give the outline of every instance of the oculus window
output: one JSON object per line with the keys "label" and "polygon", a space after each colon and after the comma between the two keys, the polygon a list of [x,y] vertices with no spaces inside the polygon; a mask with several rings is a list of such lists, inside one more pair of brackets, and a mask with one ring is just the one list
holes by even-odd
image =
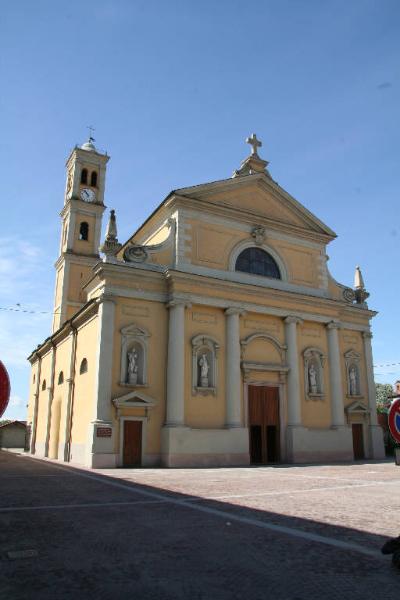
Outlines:
{"label": "oculus window", "polygon": [[273,257],[265,251],[256,247],[253,247],[243,250],[237,259],[235,267],[235,270],[251,274],[273,278],[281,279],[281,275],[277,264]]}

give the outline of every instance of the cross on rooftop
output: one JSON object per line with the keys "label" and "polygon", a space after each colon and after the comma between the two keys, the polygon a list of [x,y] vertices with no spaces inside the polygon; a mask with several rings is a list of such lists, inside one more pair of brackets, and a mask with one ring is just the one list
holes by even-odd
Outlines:
{"label": "cross on rooftop", "polygon": [[252,155],[257,156],[258,156],[257,149],[257,148],[262,146],[262,142],[258,140],[256,135],[254,132],[251,136],[246,139],[246,143],[250,144],[252,147]]}
{"label": "cross on rooftop", "polygon": [[92,134],[95,130],[95,128],[91,126],[87,126],[87,127],[89,131],[89,141],[95,141],[95,140],[92,135]]}

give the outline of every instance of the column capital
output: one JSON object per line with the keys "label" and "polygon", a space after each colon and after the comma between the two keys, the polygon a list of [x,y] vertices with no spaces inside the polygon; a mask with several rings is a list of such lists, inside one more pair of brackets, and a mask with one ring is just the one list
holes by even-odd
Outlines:
{"label": "column capital", "polygon": [[368,331],[364,331],[363,333],[362,331],[362,335],[364,339],[372,339],[373,337],[373,336],[372,332]]}
{"label": "column capital", "polygon": [[329,330],[338,329],[336,330],[341,329],[341,323],[337,321],[330,321],[326,326],[327,329]]}
{"label": "column capital", "polygon": [[245,309],[238,307],[230,307],[226,309],[225,310],[225,314],[229,316],[232,315],[236,315],[243,316],[245,315],[247,311]]}
{"label": "column capital", "polygon": [[293,323],[298,324],[302,324],[304,320],[299,317],[294,315],[288,315],[284,320],[284,322],[287,324],[291,324]]}
{"label": "column capital", "polygon": [[96,298],[96,302],[99,306],[100,305],[105,302],[109,302],[115,304],[116,304],[115,298],[109,292],[101,294],[99,297]]}
{"label": "column capital", "polygon": [[192,304],[188,301],[184,299],[175,298],[166,303],[166,308],[172,308],[178,306],[182,306],[185,308],[191,308]]}

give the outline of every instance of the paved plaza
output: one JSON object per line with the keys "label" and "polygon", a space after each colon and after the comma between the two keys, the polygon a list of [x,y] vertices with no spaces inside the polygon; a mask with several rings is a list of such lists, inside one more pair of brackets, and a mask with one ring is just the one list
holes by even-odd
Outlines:
{"label": "paved plaza", "polygon": [[309,465],[230,469],[127,469],[90,471],[49,461],[38,460],[22,455],[0,452],[0,600],[129,599],[273,599],[279,600],[342,599],[398,599],[400,592],[400,572],[391,566],[391,557],[381,555],[380,548],[387,538],[399,534],[400,469],[389,461],[323,466]]}

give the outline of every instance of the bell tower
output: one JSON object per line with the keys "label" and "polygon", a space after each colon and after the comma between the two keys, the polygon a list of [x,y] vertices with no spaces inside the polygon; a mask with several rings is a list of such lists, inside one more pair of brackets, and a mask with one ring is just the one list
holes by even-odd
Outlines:
{"label": "bell tower", "polygon": [[99,250],[101,234],[102,216],[105,209],[104,200],[106,167],[109,157],[105,154],[99,153],[94,145],[94,139],[90,136],[88,141],[81,146],[75,146],[66,162],[67,171],[64,206],[60,214],[62,222],[59,256],[55,264],[56,272],[56,279],[53,324],[53,332],[81,308],[86,300],[82,288],[91,275],[92,268],[99,260]]}

